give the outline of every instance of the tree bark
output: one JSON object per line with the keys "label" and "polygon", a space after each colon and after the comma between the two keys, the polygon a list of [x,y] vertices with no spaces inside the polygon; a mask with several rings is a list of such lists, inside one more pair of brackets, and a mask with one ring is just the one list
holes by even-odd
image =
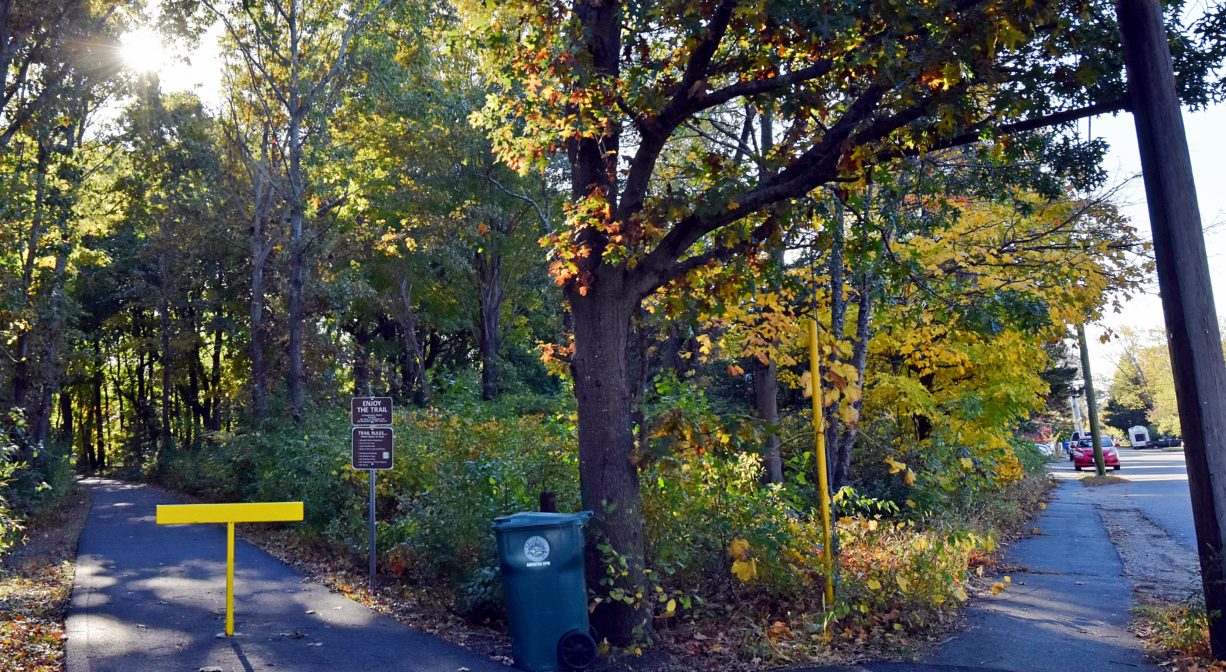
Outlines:
{"label": "tree bark", "polygon": [[206,429],[216,432],[221,430],[221,413],[222,405],[221,382],[222,348],[224,334],[220,319],[215,318],[213,345],[211,359],[211,368],[209,382],[209,392],[210,396],[207,404],[208,412],[206,422]]}
{"label": "tree bark", "polygon": [[60,430],[59,437],[61,442],[66,446],[71,447],[73,443],[74,435],[72,389],[66,386],[61,389],[58,400],[60,420]]}
{"label": "tree bark", "polygon": [[[31,221],[31,228],[25,244],[25,254],[22,263],[22,298],[32,321],[35,298],[33,294],[34,271],[43,232],[44,214],[44,203],[46,196],[46,180],[50,159],[50,144],[44,124],[37,133],[36,184]],[[13,404],[22,408],[32,381],[30,354],[30,326],[19,329],[15,345],[16,359],[12,384]]]}
{"label": "tree bark", "polygon": [[[765,365],[759,363],[753,375],[756,409],[758,417],[766,427],[767,433],[761,449],[763,460],[763,481],[767,483],[783,483],[783,478],[778,406],[778,371],[776,359],[772,357]],[[759,162],[759,173],[766,174],[769,169],[768,156],[774,145],[773,112],[768,106],[762,111],[760,132],[762,152]],[[771,243],[768,252],[772,268],[767,271],[782,273],[784,261],[782,243]],[[745,125],[746,133],[751,129],[752,123],[748,118]],[[778,282],[772,282],[772,289],[778,290]],[[778,218],[777,213],[771,212],[767,217]]]}
{"label": "tree bark", "polygon": [[502,273],[503,260],[501,254],[478,252],[476,256],[477,273],[480,293],[478,323],[478,343],[482,367],[482,399],[487,401],[495,398],[499,393],[499,351],[501,347],[501,317],[502,305],[505,298]]}
{"label": "tree bark", "polygon": [[[857,306],[858,310],[855,340],[853,344],[852,362],[856,369],[861,390],[861,398],[851,404],[858,414],[862,411],[868,346],[871,335],[871,322],[873,306],[872,295],[875,278],[871,273],[865,272],[860,275],[857,290]],[[832,463],[831,480],[832,488],[836,491],[846,483],[850,472],[851,458],[858,435],[858,422],[845,427],[838,442],[838,448]]]}
{"label": "tree bark", "polygon": [[[294,422],[301,423],[305,417],[305,373],[303,360],[304,318],[303,295],[306,280],[305,247],[303,237],[304,207],[300,172],[301,146],[296,140],[291,145],[291,166],[290,179],[292,196],[290,206],[290,286],[287,318],[289,335],[287,385]],[[298,121],[291,120],[291,134],[298,134]]]}
{"label": "tree bark", "polygon": [[781,444],[779,432],[778,393],[778,373],[776,361],[772,357],[765,366],[759,362],[753,373],[753,383],[755,395],[755,403],[758,417],[766,427],[767,433],[762,445],[763,467],[763,480],[767,483],[783,483],[782,461],[780,452]]}
{"label": "tree bark", "polygon": [[96,441],[93,453],[90,458],[91,468],[94,472],[105,469],[106,462],[102,407],[102,361],[98,341],[94,340],[94,356],[92,380],[92,387],[91,412],[93,416],[92,428],[96,434]]}
{"label": "tree bark", "polygon": [[650,595],[632,605],[609,600],[609,587],[600,585],[610,558],[604,557],[596,546],[606,544],[627,561],[630,574],[620,586],[632,595],[644,584],[645,541],[643,536],[639,475],[633,457],[632,410],[628,355],[631,315],[638,300],[627,297],[612,273],[595,282],[586,297],[573,290],[567,292],[573,314],[576,348],[572,365],[578,409],[579,456],[583,507],[596,513],[587,536],[586,565],[589,586],[605,599],[591,615],[597,632],[622,646],[640,636],[651,637]]}
{"label": "tree bark", "polygon": [[168,260],[164,256],[160,259],[162,282],[159,315],[159,325],[161,372],[161,420],[160,448],[164,453],[170,450],[172,441],[171,424],[172,402],[172,355],[170,351],[169,278]]}
{"label": "tree bark", "polygon": [[424,407],[433,403],[432,392],[426,372],[424,352],[417,334],[418,323],[416,313],[412,305],[411,288],[406,278],[399,282],[400,300],[396,313],[402,335],[405,340],[409,379],[405,382],[412,387],[415,404]]}
{"label": "tree bark", "polygon": [[[847,305],[844,299],[845,280],[844,259],[844,212],[842,203],[835,199],[836,215],[830,227],[832,241],[828,262],[828,268],[830,296],[830,331],[832,339],[843,339]],[[825,443],[827,455],[827,464],[832,466],[828,484],[832,493],[836,491],[838,480],[834,474],[839,459],[840,441],[844,428],[839,416],[841,399],[824,408]]]}
{"label": "tree bark", "polygon": [[260,244],[253,242],[253,263],[251,273],[250,334],[252,366],[252,413],[254,421],[257,425],[265,418],[267,406],[267,373],[265,361],[264,305],[264,269],[262,245],[262,240]]}

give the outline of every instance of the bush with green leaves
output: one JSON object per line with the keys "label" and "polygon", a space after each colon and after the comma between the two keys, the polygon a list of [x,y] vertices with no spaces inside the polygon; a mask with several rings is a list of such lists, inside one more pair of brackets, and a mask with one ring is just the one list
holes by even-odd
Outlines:
{"label": "bush with green leaves", "polygon": [[55,504],[73,488],[69,448],[57,443],[49,445],[31,445],[23,413],[18,409],[12,409],[0,418],[0,556],[19,540],[25,518]]}

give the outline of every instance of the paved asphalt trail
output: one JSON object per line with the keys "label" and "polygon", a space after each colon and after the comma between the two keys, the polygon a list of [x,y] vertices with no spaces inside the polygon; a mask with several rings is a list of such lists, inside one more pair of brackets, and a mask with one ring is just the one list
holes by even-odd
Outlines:
{"label": "paved asphalt trail", "polygon": [[78,546],[78,562],[67,622],[67,672],[191,672],[211,668],[227,672],[278,670],[336,672],[353,671],[455,672],[465,667],[472,672],[507,672],[506,667],[480,655],[412,629],[308,581],[291,568],[242,540],[236,540],[235,609],[236,637],[217,637],[224,627],[225,531],[222,525],[156,526],[155,504],[174,502],[151,488],[102,479],[83,481],[94,493],[93,506]]}

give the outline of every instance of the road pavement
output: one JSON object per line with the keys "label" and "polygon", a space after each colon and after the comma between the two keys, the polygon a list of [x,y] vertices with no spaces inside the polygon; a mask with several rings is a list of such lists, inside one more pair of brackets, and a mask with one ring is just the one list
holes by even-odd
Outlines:
{"label": "road pavement", "polygon": [[224,638],[225,531],[222,525],[155,526],[155,505],[174,501],[151,488],[102,479],[83,481],[94,492],[93,506],[78,545],[78,562],[67,622],[67,672],[210,672],[391,670],[409,672],[505,672],[508,668],[481,655],[410,628],[305,579],[293,569],[240,539],[236,544],[236,637]]}
{"label": "road pavement", "polygon": [[[1200,587],[1199,564],[1195,554],[1195,535],[1183,452],[1167,452],[1151,449],[1140,450],[1124,448],[1120,450],[1121,470],[1109,472],[1127,480],[1123,483],[1084,489],[1081,495],[1095,506],[1124,561],[1125,571],[1135,590],[1144,597],[1170,601],[1195,600]],[[1053,465],[1052,475],[1064,479],[1079,478],[1093,470],[1076,473],[1068,461]]]}
{"label": "road pavement", "polygon": [[[1151,521],[1163,528],[1170,536],[1191,551],[1195,550],[1195,538],[1184,452],[1166,452],[1162,449],[1142,449],[1120,448],[1121,470],[1108,473],[1125,478],[1128,482],[1104,488],[1101,493],[1119,498],[1113,505],[1139,508]],[[1078,478],[1094,470],[1075,472],[1071,462],[1064,461],[1054,464],[1051,470],[1055,477],[1065,479]]]}

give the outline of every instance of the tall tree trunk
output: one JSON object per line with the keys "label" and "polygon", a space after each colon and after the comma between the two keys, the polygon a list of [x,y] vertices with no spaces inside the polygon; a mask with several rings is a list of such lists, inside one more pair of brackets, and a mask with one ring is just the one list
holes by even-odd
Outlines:
{"label": "tall tree trunk", "polygon": [[187,389],[183,392],[188,412],[186,437],[185,446],[192,446],[193,438],[199,434],[197,428],[203,424],[207,411],[205,407],[207,400],[201,400],[201,384],[204,377],[201,361],[201,340],[196,329],[194,310],[189,308],[189,326],[192,336],[192,345],[189,353]]}
{"label": "tall tree trunk", "polygon": [[[46,194],[46,177],[48,172],[50,156],[50,142],[45,125],[40,125],[37,137],[36,184],[30,233],[25,243],[25,254],[22,263],[22,296],[26,310],[31,311],[30,320],[32,322],[35,297],[33,284],[34,278],[35,262],[39,255],[39,248],[43,232]],[[30,344],[30,326],[22,326],[18,332],[15,346],[16,360],[12,384],[14,406],[23,407],[32,382]]]}
{"label": "tall tree trunk", "polygon": [[118,409],[119,428],[121,435],[126,436],[129,425],[126,414],[124,386],[125,380],[125,366],[126,354],[120,349],[120,354],[116,357],[117,365],[114,375],[113,383],[116,390],[116,397]]}
{"label": "tall tree trunk", "polygon": [[[626,296],[615,277],[600,277],[586,296],[567,290],[573,316],[576,348],[572,365],[578,409],[578,431],[582,505],[596,514],[587,537],[586,566],[589,587],[606,596],[611,588],[600,584],[607,577],[606,562],[613,560],[600,553],[598,546],[606,543],[627,562],[630,574],[619,587],[633,594],[644,584],[645,543],[643,535],[639,475],[633,459],[632,400],[627,353],[635,299]],[[651,636],[650,600],[644,599],[631,606],[617,601],[604,601],[591,615],[597,631],[616,644],[627,644],[637,635]]]}
{"label": "tall tree trunk", "polygon": [[62,383],[65,367],[60,361],[59,354],[62,348],[66,323],[64,305],[64,287],[68,259],[70,255],[68,213],[61,212],[58,227],[63,238],[61,248],[57,251],[53,279],[49,318],[44,337],[44,349],[41,354],[43,371],[43,383],[39,400],[32,414],[33,445],[37,446],[46,444],[49,437],[52,398]]}
{"label": "tall tree trunk", "polygon": [[254,421],[257,425],[264,419],[267,409],[267,373],[265,361],[265,333],[263,316],[264,310],[264,295],[263,280],[264,268],[262,262],[253,265],[251,282],[252,292],[250,311],[252,378],[252,412]]}
{"label": "tall tree trunk", "polygon": [[[861,398],[851,404],[858,414],[862,411],[868,344],[871,337],[871,322],[873,306],[872,294],[875,277],[867,272],[860,274],[856,301],[858,309],[855,340],[853,344],[852,362],[858,374],[858,384],[861,388]],[[837,444],[838,448],[832,463],[831,478],[832,487],[836,490],[842,487],[847,481],[850,470],[851,458],[857,438],[859,422],[845,426]]]}
{"label": "tall tree trunk", "polygon": [[[753,373],[756,412],[759,419],[766,427],[767,433],[761,448],[763,463],[763,481],[767,483],[783,483],[783,478],[778,406],[778,374],[777,363],[773,357],[764,364],[759,361]],[[760,114],[761,126],[760,130],[762,155],[759,161],[759,169],[764,175],[768,170],[768,156],[774,145],[773,112],[768,106]],[[782,273],[784,260],[782,244],[772,242],[768,249],[772,273]],[[747,112],[746,133],[751,130],[752,123]],[[772,211],[767,217],[778,217],[777,213]],[[772,289],[778,289],[778,282],[772,282]]]}
{"label": "tall tree trunk", "polygon": [[305,374],[303,358],[304,336],[304,293],[306,281],[306,251],[303,233],[305,217],[305,188],[302,161],[304,140],[302,125],[310,101],[303,96],[300,67],[301,28],[296,5],[292,5],[286,18],[289,35],[289,80],[287,93],[288,119],[287,139],[288,147],[289,216],[290,232],[290,288],[288,302],[289,358],[287,375],[288,391],[294,422],[301,424],[305,418]]}
{"label": "tall tree trunk", "polygon": [[374,336],[372,332],[362,326],[355,326],[351,332],[353,336],[355,345],[353,360],[354,396],[370,395],[371,391],[370,356],[370,345]]}
{"label": "tall tree trunk", "polygon": [[270,210],[272,190],[269,162],[270,131],[265,124],[260,160],[253,163],[252,177],[254,198],[250,242],[251,286],[250,309],[250,337],[252,376],[252,415],[256,425],[264,420],[267,409],[267,370],[265,360],[264,308],[265,304],[264,277],[268,257],[274,247],[267,241],[266,227]]}
{"label": "tall tree trunk", "polygon": [[477,253],[477,263],[480,298],[478,322],[478,342],[482,367],[482,399],[488,401],[499,395],[499,351],[501,347],[501,309],[505,297],[502,273],[502,258],[500,254]]}
{"label": "tall tree trunk", "polygon": [[170,343],[169,286],[169,271],[167,267],[168,261],[163,257],[162,262],[162,291],[163,295],[160,302],[159,319],[160,352],[161,366],[161,421],[160,450],[164,453],[170,450],[172,439],[171,421],[173,388],[172,381],[172,357],[170,349]]}
{"label": "tall tree trunk", "polygon": [[98,340],[94,340],[94,353],[95,359],[93,363],[91,411],[93,416],[92,427],[96,435],[95,449],[90,461],[94,471],[104,470],[106,466],[105,453],[105,446],[102,407],[102,369],[103,365]]}
{"label": "tall tree trunk", "polygon": [[223,332],[221,321],[218,316],[214,321],[215,323],[209,382],[209,390],[210,396],[208,404],[208,411],[206,429],[216,432],[221,430],[221,410],[222,406],[221,379]]}
{"label": "tall tree trunk", "polygon": [[72,389],[67,386],[61,388],[58,401],[59,403],[60,427],[60,440],[65,446],[72,447],[74,437],[73,416],[73,400]]}
{"label": "tall tree trunk", "polygon": [[78,448],[78,468],[85,473],[93,473],[96,469],[96,456],[93,450],[92,443],[93,438],[91,405],[89,399],[87,381],[83,384],[82,405],[83,414],[81,419],[80,444]]}
{"label": "tall tree trunk", "polygon": [[[828,270],[830,285],[830,336],[835,339],[843,339],[847,304],[844,298],[845,283],[844,260],[844,237],[843,204],[835,199],[836,214],[830,225],[832,240],[828,263]],[[840,443],[839,439],[844,430],[839,414],[841,400],[824,408],[825,442],[828,464],[837,465]],[[838,487],[832,473],[829,482],[832,492]]]}
{"label": "tall tree trunk", "polygon": [[415,403],[420,406],[427,406],[433,403],[432,392],[427,376],[423,349],[417,334],[417,316],[412,304],[411,287],[406,279],[402,279],[399,284],[400,300],[395,310],[406,348],[409,380],[405,380],[413,391]]}
{"label": "tall tree trunk", "polygon": [[304,318],[303,293],[306,280],[305,253],[302,237],[303,215],[301,204],[295,204],[291,206],[292,212],[290,220],[291,232],[290,285],[287,319],[289,336],[288,352],[287,389],[294,421],[301,424],[305,417],[305,372],[303,358]]}
{"label": "tall tree trunk", "polygon": [[756,408],[758,417],[766,427],[767,433],[762,445],[763,467],[763,480],[767,483],[783,483],[782,459],[780,453],[781,443],[779,434],[778,391],[778,374],[776,361],[772,358],[764,365],[759,362],[753,372],[753,382]]}

